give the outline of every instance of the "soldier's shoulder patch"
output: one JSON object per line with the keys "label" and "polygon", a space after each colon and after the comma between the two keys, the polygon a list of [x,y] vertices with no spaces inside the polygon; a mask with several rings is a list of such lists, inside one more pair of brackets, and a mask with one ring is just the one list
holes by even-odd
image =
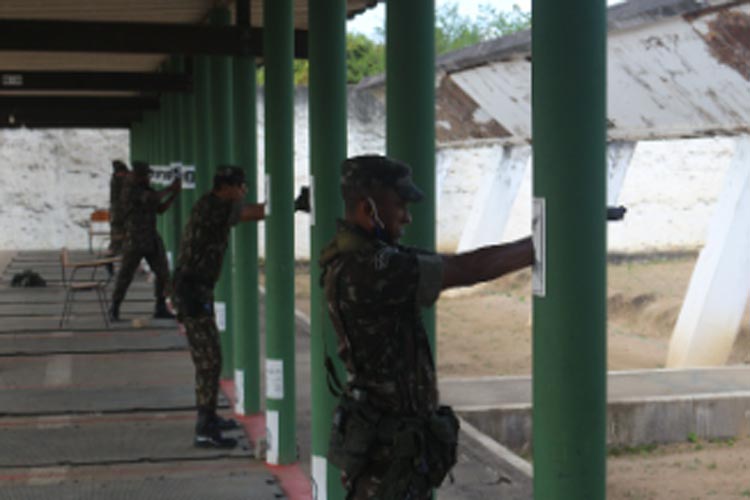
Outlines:
{"label": "soldier's shoulder patch", "polygon": [[376,270],[380,271],[388,267],[392,257],[398,253],[398,250],[390,246],[386,246],[376,251],[373,257],[373,263]]}

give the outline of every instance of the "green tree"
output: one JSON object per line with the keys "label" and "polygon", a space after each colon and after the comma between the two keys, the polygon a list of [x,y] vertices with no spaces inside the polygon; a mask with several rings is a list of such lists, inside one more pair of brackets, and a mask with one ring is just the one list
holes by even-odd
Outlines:
{"label": "green tree", "polygon": [[[439,55],[529,28],[531,24],[531,14],[524,12],[516,5],[509,11],[501,11],[489,4],[482,4],[479,8],[479,15],[476,19],[460,15],[457,3],[448,3],[437,9],[435,32],[436,53]],[[371,39],[364,35],[348,33],[346,41],[347,79],[348,84],[356,84],[366,77],[381,74],[385,71],[385,47],[383,43]],[[309,84],[308,69],[308,61],[296,60],[294,64],[294,85],[305,85]],[[261,86],[264,82],[264,70],[261,66],[258,71],[258,82]],[[377,37],[380,41],[385,39],[384,29],[377,30]]]}
{"label": "green tree", "polygon": [[366,36],[361,34],[348,34],[346,44],[347,72],[347,82],[351,84],[357,83],[366,77],[383,73],[385,70],[385,46],[381,43],[375,42]]}
{"label": "green tree", "polygon": [[531,27],[531,14],[523,11],[515,4],[511,11],[501,11],[489,4],[483,4],[479,6],[479,15],[476,20],[459,14],[457,3],[445,4],[437,10],[435,34],[436,42],[436,51],[438,55],[453,51],[485,41],[501,37]]}

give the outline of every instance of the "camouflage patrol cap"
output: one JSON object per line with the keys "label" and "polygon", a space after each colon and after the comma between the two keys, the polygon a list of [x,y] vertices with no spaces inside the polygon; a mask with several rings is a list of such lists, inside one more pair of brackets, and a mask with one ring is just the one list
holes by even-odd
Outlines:
{"label": "camouflage patrol cap", "polygon": [[379,155],[364,155],[347,159],[342,163],[341,187],[345,197],[347,192],[358,191],[368,192],[378,188],[392,188],[404,201],[415,202],[421,201],[424,196],[423,192],[415,185],[412,179],[412,171],[410,166],[398,160]]}
{"label": "camouflage patrol cap", "polygon": [[152,171],[149,164],[144,161],[139,161],[137,160],[132,162],[133,172],[136,176],[143,177],[150,175]]}
{"label": "camouflage patrol cap", "polygon": [[240,185],[246,181],[244,170],[241,167],[232,165],[222,165],[218,167],[214,176],[214,185],[221,184]]}
{"label": "camouflage patrol cap", "polygon": [[113,160],[112,163],[112,167],[114,172],[127,172],[128,169],[126,164],[121,160]]}

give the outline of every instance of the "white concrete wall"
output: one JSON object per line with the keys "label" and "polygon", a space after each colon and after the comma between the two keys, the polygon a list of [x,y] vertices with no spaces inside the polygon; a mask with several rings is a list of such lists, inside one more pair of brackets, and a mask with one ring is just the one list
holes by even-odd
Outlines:
{"label": "white concrete wall", "polygon": [[51,249],[66,246],[80,249],[87,246],[86,230],[89,216],[94,208],[108,206],[111,159],[128,157],[128,133],[123,131],[69,130],[30,131],[26,130],[2,130],[0,134],[0,232],[0,249]]}
{"label": "white concrete wall", "polygon": [[[107,206],[111,158],[128,158],[128,136],[126,132],[108,131],[42,131],[8,130],[0,133],[0,249],[33,248],[86,247],[86,219],[93,208]],[[638,144],[619,199],[629,210],[625,222],[610,224],[610,250],[628,252],[696,248],[704,243],[707,225],[733,153],[732,141],[728,139],[703,139],[663,142],[646,142]],[[455,249],[482,179],[490,169],[497,168],[503,150],[498,143],[439,150],[437,155],[438,219],[439,248],[445,252]],[[351,94],[349,110],[349,155],[385,152],[385,123],[383,106],[370,95]],[[297,91],[295,151],[297,189],[308,182],[307,92],[301,89]],[[508,240],[527,235],[530,227],[531,170],[529,169],[514,203],[504,238]],[[309,245],[309,217],[297,214],[296,251],[298,256],[307,257]],[[263,164],[264,153],[262,96],[259,96],[259,199],[264,199]]]}

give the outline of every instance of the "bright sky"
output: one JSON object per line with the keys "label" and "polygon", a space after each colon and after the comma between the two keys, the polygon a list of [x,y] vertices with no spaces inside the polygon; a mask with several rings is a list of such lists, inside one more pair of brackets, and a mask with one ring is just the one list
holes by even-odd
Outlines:
{"label": "bright sky", "polygon": [[[514,4],[519,6],[522,10],[528,12],[531,8],[531,0],[436,0],[436,8],[440,8],[443,4],[457,4],[461,15],[471,17],[477,17],[479,10],[479,6],[487,4],[494,6],[497,10],[504,11],[510,11]],[[357,16],[348,23],[348,31],[362,33],[372,38],[376,38],[375,31],[377,26],[384,26],[385,12],[385,4],[380,3],[377,7]],[[612,5],[617,3],[621,3],[626,0],[607,0],[608,5]]]}

